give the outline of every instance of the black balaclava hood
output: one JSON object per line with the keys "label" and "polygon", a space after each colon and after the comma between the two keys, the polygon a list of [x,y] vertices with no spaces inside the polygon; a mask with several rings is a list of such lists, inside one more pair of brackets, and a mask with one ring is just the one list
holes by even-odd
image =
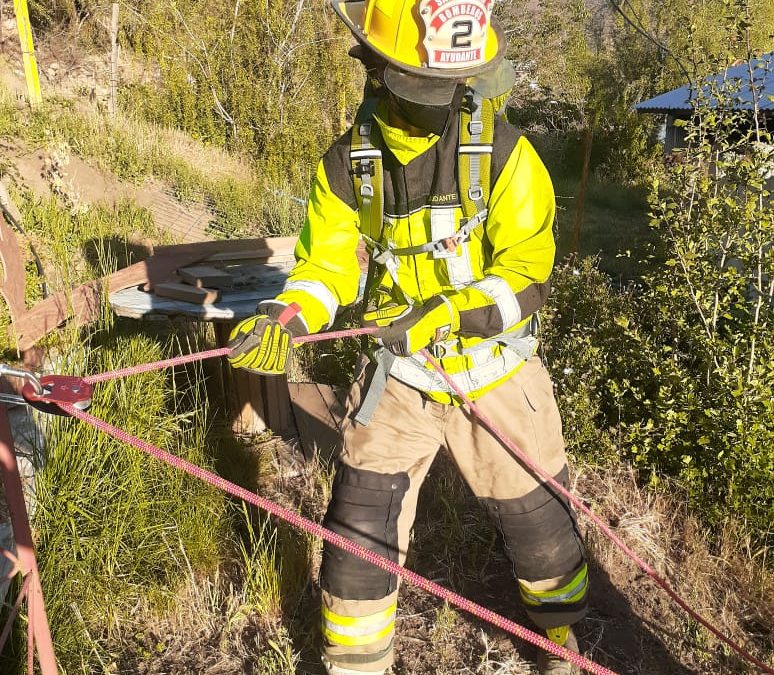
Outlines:
{"label": "black balaclava hood", "polygon": [[349,50],[350,56],[360,60],[366,68],[367,75],[366,90],[366,96],[375,96],[386,102],[390,110],[408,123],[416,127],[440,136],[444,134],[450,120],[460,109],[464,94],[465,85],[457,84],[450,102],[442,105],[415,102],[399,96],[391,91],[385,81],[385,70],[387,63],[384,59],[367,46],[360,43]]}
{"label": "black balaclava hood", "polygon": [[460,109],[464,93],[464,85],[459,84],[456,89],[452,101],[445,105],[433,105],[414,102],[398,97],[384,86],[383,88],[387,93],[386,99],[389,107],[400,117],[412,125],[440,136],[444,135],[449,122]]}

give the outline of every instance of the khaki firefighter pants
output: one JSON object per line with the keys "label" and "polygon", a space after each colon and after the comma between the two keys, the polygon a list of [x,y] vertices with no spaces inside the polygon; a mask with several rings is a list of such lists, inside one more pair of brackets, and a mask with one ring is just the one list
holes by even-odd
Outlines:
{"label": "khaki firefighter pants", "polygon": [[[585,614],[587,584],[585,554],[569,504],[525,470],[484,426],[476,422],[465,409],[427,400],[421,393],[391,378],[367,426],[353,422],[373,368],[363,367],[349,394],[343,430],[343,445],[325,524],[333,530],[403,565],[421,485],[440,446],[446,446],[467,483],[488,511],[500,531],[518,580],[517,591],[532,620],[543,629],[576,622]],[[397,595],[397,578],[333,546],[325,544],[321,573],[324,656],[330,663],[353,670],[377,672],[391,665]],[[534,356],[512,378],[476,401],[479,408],[535,462],[567,486],[567,470],[561,424],[551,381],[539,358]]]}

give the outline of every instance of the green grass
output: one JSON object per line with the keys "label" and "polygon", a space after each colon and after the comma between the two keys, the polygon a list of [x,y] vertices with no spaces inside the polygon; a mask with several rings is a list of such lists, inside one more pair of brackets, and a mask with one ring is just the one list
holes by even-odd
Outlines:
{"label": "green grass", "polygon": [[[648,209],[645,187],[605,183],[593,178],[589,181],[580,236],[579,253],[581,257],[599,257],[599,268],[616,279],[628,280],[638,277],[642,270],[640,262],[646,255],[648,246],[655,240],[648,223]],[[580,180],[580,176],[559,176],[554,179],[558,210],[557,260],[561,260],[571,253]]]}
{"label": "green grass", "polygon": [[[640,260],[646,257],[649,246],[654,238],[648,223],[647,188],[643,185],[631,185],[609,180],[592,169],[586,196],[578,252],[580,256],[598,258],[600,268],[615,279],[625,281],[638,277],[643,270]],[[552,179],[557,199],[557,263],[572,253],[573,237],[582,169],[582,144],[572,134],[546,133],[529,133],[529,138],[548,169]]]}
{"label": "green grass", "polygon": [[[143,599],[160,611],[171,605],[189,564],[197,574],[209,574],[216,568],[229,539],[229,517],[225,497],[211,487],[72,419],[46,416],[39,420],[45,426],[45,461],[36,474],[37,507],[33,524],[47,608],[61,669],[66,673],[92,673],[111,658],[105,646]],[[210,419],[200,372],[183,373],[155,372],[100,384],[95,389],[91,413],[135,435],[205,467],[211,464]],[[171,341],[164,344],[150,336],[113,330],[96,332],[86,353],[80,343],[67,352],[59,351],[57,370],[67,373],[98,372],[159,359],[180,348]],[[23,647],[18,640],[7,654],[3,672],[10,672]]]}
{"label": "green grass", "polygon": [[260,166],[216,148],[183,140],[179,134],[131,116],[106,117],[95,111],[78,110],[71,101],[52,99],[30,112],[15,106],[7,92],[0,87],[0,137],[19,137],[30,146],[46,148],[63,148],[97,164],[123,180],[139,185],[147,178],[157,178],[167,183],[179,200],[206,204],[215,214],[213,237],[281,236],[297,233],[303,220],[304,208],[293,199],[294,195],[306,195],[308,179],[277,185],[269,181]]}

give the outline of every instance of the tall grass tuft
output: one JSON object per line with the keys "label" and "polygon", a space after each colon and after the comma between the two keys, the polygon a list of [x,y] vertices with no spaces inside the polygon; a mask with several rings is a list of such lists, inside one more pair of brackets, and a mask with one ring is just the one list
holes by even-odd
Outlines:
{"label": "tall grass tuft", "polygon": [[[95,673],[112,659],[105,646],[141,601],[149,600],[160,612],[171,603],[190,566],[197,575],[211,573],[218,565],[219,551],[227,537],[227,505],[222,493],[71,418],[41,417],[46,429],[45,462],[36,476],[36,509],[34,521],[39,562],[49,616],[61,669],[66,673]],[[210,465],[207,439],[208,409],[196,380],[183,373],[153,372],[97,385],[91,411],[98,417],[202,466]],[[60,366],[62,372],[98,372],[163,358],[168,351],[155,339],[141,335],[107,336],[87,354],[73,350]]]}

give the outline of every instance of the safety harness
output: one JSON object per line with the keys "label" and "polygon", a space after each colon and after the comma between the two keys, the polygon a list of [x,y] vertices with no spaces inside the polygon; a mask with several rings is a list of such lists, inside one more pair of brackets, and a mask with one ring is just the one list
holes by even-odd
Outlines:
{"label": "safety harness", "polygon": [[381,242],[384,216],[383,163],[381,150],[373,143],[379,128],[372,122],[377,99],[367,99],[359,109],[352,131],[350,154],[350,162],[361,225],[360,230],[371,259],[366,287],[366,298],[375,274],[374,265],[385,268],[392,279],[394,288],[408,305],[413,301],[404,296],[398,284],[398,271],[401,257],[430,253],[437,258],[453,257],[455,247],[469,240],[473,231],[485,223],[488,215],[487,206],[490,191],[491,159],[493,148],[495,115],[501,112],[505,98],[486,99],[472,89],[467,89],[459,117],[458,174],[462,207],[464,216],[457,232],[450,232],[447,219],[434,218],[431,212],[431,229],[433,240],[416,246],[397,248],[388,241],[386,245]]}
{"label": "safety harness", "polygon": [[[398,271],[402,258],[430,253],[435,258],[453,258],[457,256],[456,248],[468,241],[475,230],[487,223],[495,118],[502,113],[507,96],[488,100],[469,87],[465,93],[459,117],[459,135],[457,155],[460,198],[463,214],[459,227],[441,210],[430,211],[432,241],[409,247],[397,247],[390,241],[382,242],[384,221],[383,158],[379,145],[380,135],[378,126],[373,120],[377,99],[367,98],[358,111],[351,133],[350,162],[360,221],[360,232],[370,256],[363,299],[364,305],[368,304],[376,275],[385,269],[390,276],[395,300],[411,306],[414,301],[401,290],[398,280]],[[534,353],[535,341],[532,337],[532,326],[528,325],[518,332],[484,341],[459,351],[451,342],[433,345],[435,356],[450,354],[472,356],[479,380],[487,377],[487,371],[500,368],[511,369]],[[409,359],[398,359],[383,347],[369,354],[376,367],[355,419],[362,424],[368,424],[386,386],[388,376],[393,373],[400,379],[421,389],[437,385],[435,374],[422,366],[424,360],[417,356]],[[500,357],[501,364],[492,363],[488,355],[495,344],[506,345],[511,349]],[[466,280],[456,281],[450,268],[450,282],[457,287],[465,286]],[[460,373],[457,377],[471,379],[471,373]]]}

